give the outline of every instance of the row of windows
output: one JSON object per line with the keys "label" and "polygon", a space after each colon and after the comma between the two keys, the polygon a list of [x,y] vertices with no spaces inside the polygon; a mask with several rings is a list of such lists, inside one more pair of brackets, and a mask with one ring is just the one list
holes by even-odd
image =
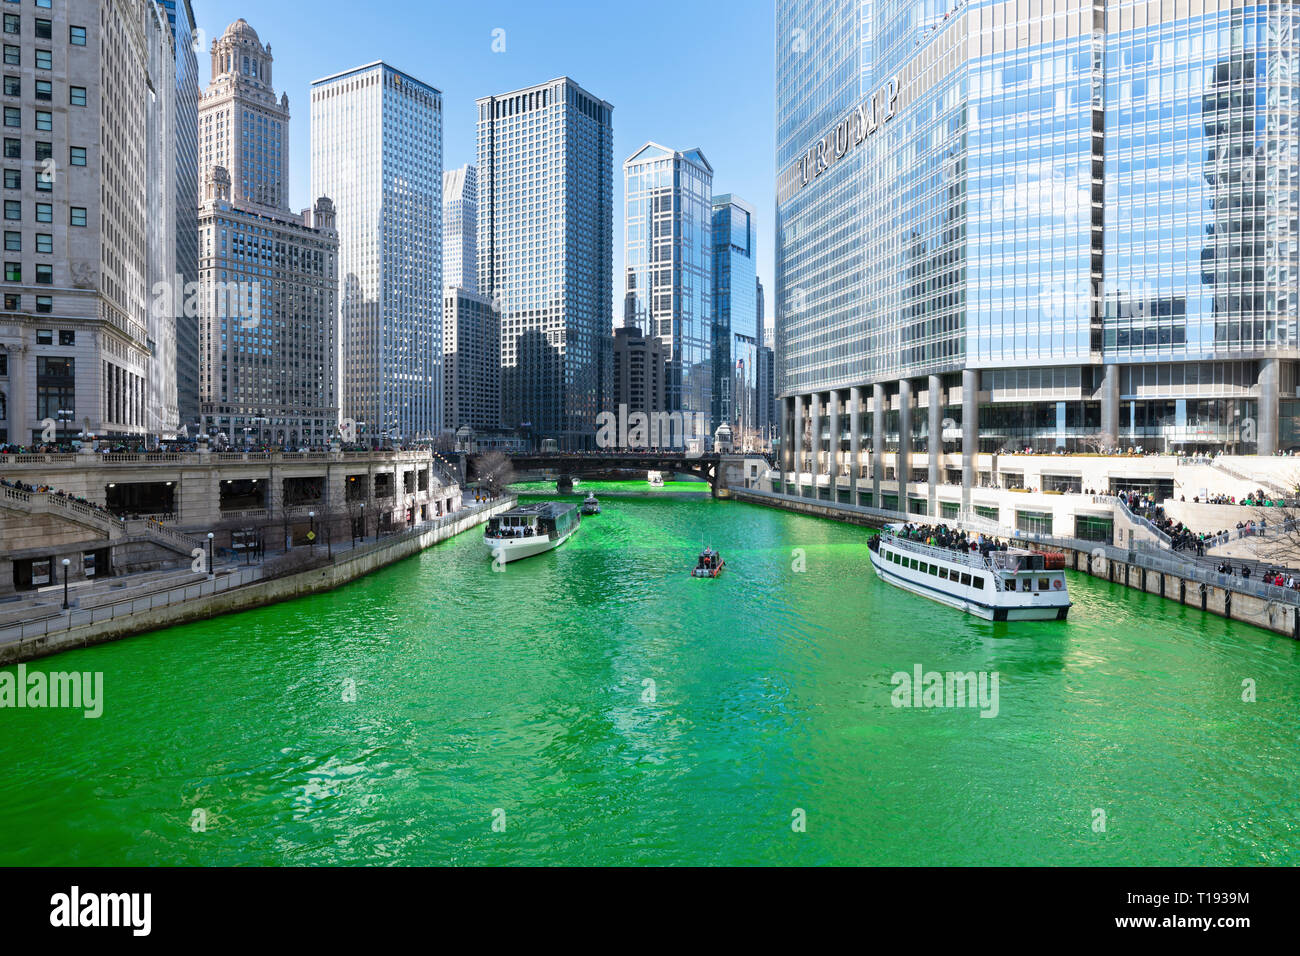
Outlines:
{"label": "row of windows", "polygon": [[[3,312],[22,312],[22,297],[17,294],[5,293],[3,297]],[[53,300],[51,296],[45,295],[35,296],[37,313],[51,313],[53,309]],[[42,333],[38,333],[38,344],[52,344],[52,342],[43,342],[39,340]],[[66,333],[60,333],[61,337]]]}
{"label": "row of windows", "polygon": [[[37,17],[34,21],[35,35],[36,39],[52,39],[53,33],[53,24],[51,20]],[[83,26],[71,25],[69,29],[69,44],[77,46],[87,46],[87,29]],[[3,17],[3,29],[6,34],[19,34],[21,30],[21,17],[17,14],[5,13]]]}
{"label": "row of windows", "polygon": [[[34,95],[36,100],[53,101],[53,86],[52,81],[39,79],[35,81]],[[5,96],[22,96],[21,78],[17,76],[6,74],[3,79],[3,92]],[[76,106],[87,106],[87,87],[71,86],[69,90],[69,104]]]}
{"label": "row of windows", "polygon": [[[4,200],[4,219],[8,221],[19,221],[23,220],[22,202],[18,200]],[[35,221],[43,223],[53,223],[53,204],[37,202],[35,206]],[[87,223],[87,207],[70,207],[69,225],[85,227]]]}
{"label": "row of windows", "polygon": [[938,577],[943,580],[951,580],[963,586],[972,586],[976,589],[981,590],[985,588],[985,576],[954,571],[950,572],[947,567],[930,563],[913,558],[906,557],[895,551],[888,550],[884,552],[885,559],[889,562]]}

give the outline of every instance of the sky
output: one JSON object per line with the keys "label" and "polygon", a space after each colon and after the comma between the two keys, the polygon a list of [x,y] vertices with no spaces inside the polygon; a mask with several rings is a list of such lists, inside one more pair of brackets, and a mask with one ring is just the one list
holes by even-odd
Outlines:
{"label": "sky", "polygon": [[[287,93],[290,101],[290,206],[298,211],[310,205],[310,85],[313,80],[380,59],[442,91],[444,108],[444,169],[475,162],[476,99],[566,75],[614,106],[614,301],[621,301],[623,290],[623,162],[649,140],[676,149],[700,148],[714,169],[714,194],[733,193],[750,201],[758,210],[759,274],[766,291],[768,316],[773,314],[774,121],[773,10],[770,0],[656,0],[632,4],[617,0],[457,0],[390,0],[381,4],[344,0],[238,2],[193,0],[196,20],[204,35],[199,61],[201,86],[210,78],[210,42],[242,16],[272,48],[276,93]],[[494,39],[504,40],[504,52],[493,52]]]}

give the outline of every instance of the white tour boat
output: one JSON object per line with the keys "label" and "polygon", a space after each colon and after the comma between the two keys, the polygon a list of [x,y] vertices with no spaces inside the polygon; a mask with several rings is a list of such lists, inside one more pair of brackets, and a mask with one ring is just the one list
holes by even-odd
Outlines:
{"label": "white tour boat", "polygon": [[601,512],[600,502],[594,493],[590,493],[585,499],[582,506],[581,512],[583,516],[594,515],[599,515]]}
{"label": "white tour boat", "polygon": [[981,551],[963,551],[930,545],[899,535],[897,526],[889,525],[870,544],[870,558],[877,575],[890,584],[986,619],[996,621],[1065,620],[1071,606],[1064,568],[1064,555],[1016,549]]}
{"label": "white tour boat", "polygon": [[657,471],[648,471],[647,480],[651,487],[660,488],[664,487],[664,480],[661,472]]}
{"label": "white tour boat", "polygon": [[503,564],[540,554],[558,547],[577,531],[581,520],[578,508],[574,503],[549,502],[518,507],[491,518],[485,531],[484,542],[490,556]]}

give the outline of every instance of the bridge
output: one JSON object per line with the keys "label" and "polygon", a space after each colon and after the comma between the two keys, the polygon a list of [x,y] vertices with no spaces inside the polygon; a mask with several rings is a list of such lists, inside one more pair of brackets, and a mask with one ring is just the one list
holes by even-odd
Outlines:
{"label": "bridge", "polygon": [[[661,471],[666,477],[674,474],[689,474],[708,482],[714,497],[718,495],[722,473],[720,466],[723,456],[715,453],[693,455],[683,452],[659,451],[635,452],[596,452],[574,453],[516,453],[508,456],[515,473],[549,472],[557,474],[557,488],[562,491],[571,489],[573,479],[614,471]],[[472,481],[479,476],[478,466],[482,456],[469,454],[467,461],[467,476]]]}

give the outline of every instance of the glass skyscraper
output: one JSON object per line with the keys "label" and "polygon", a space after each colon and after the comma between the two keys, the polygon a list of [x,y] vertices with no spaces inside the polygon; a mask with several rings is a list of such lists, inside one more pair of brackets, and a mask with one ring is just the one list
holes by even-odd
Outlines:
{"label": "glass skyscraper", "polygon": [[712,197],[713,280],[712,284],[713,346],[715,375],[712,418],[716,424],[729,424],[736,447],[755,447],[764,427],[767,409],[760,403],[759,384],[761,338],[757,301],[756,250],[756,214],[753,206],[740,197],[725,194]]}
{"label": "glass skyscraper", "polygon": [[[785,470],[837,477],[841,494],[898,506],[913,481],[933,488],[960,464],[967,502],[974,455],[1007,449],[1066,450],[1135,445],[1161,452],[1221,450],[1265,454],[1297,446],[1297,295],[1300,278],[1300,9],[1278,2],[1104,0],[776,0],[778,209],[775,308]],[[898,499],[881,500],[885,480]]]}
{"label": "glass skyscraper", "polygon": [[668,365],[665,384],[666,411],[685,413],[692,427],[699,423],[710,436],[719,422],[714,404],[713,253],[712,168],[699,150],[677,151],[649,142],[625,162],[625,292],[622,326],[638,328],[662,341]]}
{"label": "glass skyscraper", "polygon": [[478,100],[477,148],[479,289],[500,313],[502,426],[527,429],[535,440],[555,439],[562,448],[574,450],[594,448],[598,414],[609,409],[612,396],[612,106],[562,77],[532,87]]}
{"label": "glass skyscraper", "polygon": [[343,415],[355,421],[363,438],[396,440],[429,439],[443,431],[442,228],[443,149],[441,92],[385,63],[377,62],[312,82],[311,96],[312,195],[329,195],[336,203],[339,255]]}

